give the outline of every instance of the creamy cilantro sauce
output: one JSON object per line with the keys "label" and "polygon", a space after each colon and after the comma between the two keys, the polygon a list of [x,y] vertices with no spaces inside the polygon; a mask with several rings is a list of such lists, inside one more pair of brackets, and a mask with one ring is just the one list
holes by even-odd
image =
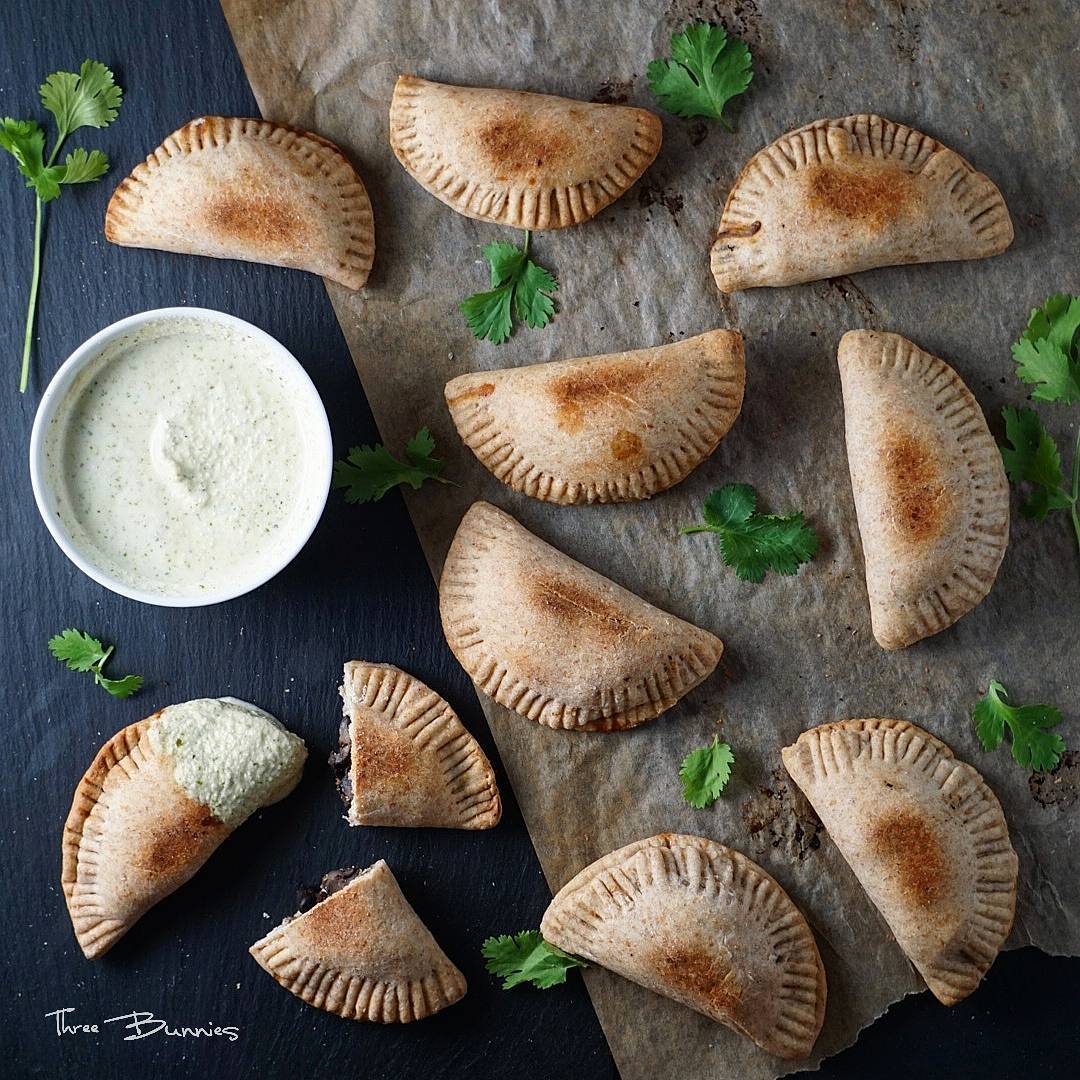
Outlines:
{"label": "creamy cilantro sauce", "polygon": [[130,587],[153,593],[196,597],[230,587],[239,578],[250,579],[282,557],[295,536],[298,521],[307,519],[325,492],[314,472],[318,468],[317,449],[306,433],[318,432],[323,422],[299,388],[294,374],[275,365],[263,341],[235,327],[191,319],[169,318],[143,326],[110,344],[79,376],[56,411],[45,436],[46,481],[54,495],[57,516],[73,541],[95,564]]}

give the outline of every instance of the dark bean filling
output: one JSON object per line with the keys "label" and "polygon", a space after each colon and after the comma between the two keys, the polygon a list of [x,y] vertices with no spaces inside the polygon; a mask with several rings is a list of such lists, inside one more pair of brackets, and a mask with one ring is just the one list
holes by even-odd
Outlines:
{"label": "dark bean filling", "polygon": [[324,875],[319,884],[302,886],[298,890],[298,914],[305,912],[328,898],[345,887],[365,871],[363,867],[349,866],[329,871]]}
{"label": "dark bean filling", "polygon": [[351,730],[349,721],[345,718],[341,724],[339,732],[339,747],[331,753],[328,759],[333,771],[337,787],[342,800],[347,808],[351,806],[353,795],[353,789],[351,775]]}

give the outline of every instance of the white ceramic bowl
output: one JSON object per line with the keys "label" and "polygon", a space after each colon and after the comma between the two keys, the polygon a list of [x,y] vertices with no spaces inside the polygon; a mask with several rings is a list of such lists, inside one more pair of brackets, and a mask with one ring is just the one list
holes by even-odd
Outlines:
{"label": "white ceramic bowl", "polygon": [[[29,459],[32,487],[37,507],[54,540],[66,555],[85,574],[109,590],[139,602],[168,607],[196,607],[220,603],[252,591],[276,575],[295,558],[310,537],[322,515],[330,487],[333,459],[331,434],[324,407],[316,389],[300,363],[282,344],[259,328],[232,315],[206,308],[174,307],[146,311],[115,322],[95,334],[72,353],[55,374],[40,401],[31,434]],[[45,442],[49,423],[80,373],[117,338],[153,321],[181,319],[226,326],[254,337],[265,345],[267,361],[290,374],[299,393],[309,397],[308,408],[317,419],[315,431],[307,431],[315,457],[311,472],[321,484],[310,501],[310,513],[296,521],[278,559],[262,564],[251,578],[239,576],[228,588],[196,595],[171,595],[134,588],[95,564],[92,554],[81,549],[58,518],[45,467]]]}

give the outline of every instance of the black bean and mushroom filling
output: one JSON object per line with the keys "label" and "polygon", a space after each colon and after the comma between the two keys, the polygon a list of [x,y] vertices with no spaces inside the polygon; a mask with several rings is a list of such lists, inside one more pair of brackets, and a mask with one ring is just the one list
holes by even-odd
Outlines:
{"label": "black bean and mushroom filling", "polygon": [[351,806],[353,797],[353,788],[351,774],[351,725],[347,718],[342,720],[339,732],[339,747],[331,753],[328,759],[333,771],[336,784],[341,798],[347,809]]}
{"label": "black bean and mushroom filling", "polygon": [[359,876],[366,872],[367,868],[352,866],[348,866],[330,871],[324,875],[319,884],[301,886],[298,890],[298,906],[297,915],[302,914],[344,888]]}

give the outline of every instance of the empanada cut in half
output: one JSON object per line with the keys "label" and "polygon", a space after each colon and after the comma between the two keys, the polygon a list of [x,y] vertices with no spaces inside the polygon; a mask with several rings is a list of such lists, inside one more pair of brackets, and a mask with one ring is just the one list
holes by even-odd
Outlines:
{"label": "empanada cut in half", "polygon": [[758,152],[744,167],[729,194],[711,254],[712,271],[719,289],[725,293],[760,286],[783,286],[833,277],[884,266],[981,258],[1001,253],[1012,243],[1014,227],[999,189],[955,152],[918,131],[869,113],[834,119],[822,119],[788,133]]}
{"label": "empanada cut in half", "polygon": [[339,748],[331,757],[350,825],[431,827],[482,829],[494,827],[501,817],[501,802],[494,774],[486,755],[447,702],[418,679],[391,665],[352,661],[345,664],[341,693],[344,706]]}
{"label": "empanada cut in half", "polygon": [[647,498],[676,484],[713,452],[738,416],[743,400],[745,373],[742,336],[737,331],[715,330],[686,340],[647,349],[462,375],[450,381],[444,390],[448,406],[462,440],[497,478],[518,492],[546,501],[565,504],[626,501]]}
{"label": "empanada cut in half", "polygon": [[262,710],[231,698],[198,699],[169,707],[120,731],[101,748],[77,788],[63,834],[62,886],[77,939],[87,959],[102,956],[152,906],[190,880],[225,838],[255,811],[287,796],[298,782],[306,754],[303,741]]}
{"label": "empanada cut in half", "polygon": [[122,181],[109,200],[105,221],[105,238],[120,245],[265,263],[310,271],[356,290],[367,281],[375,251],[372,209],[360,176],[336,145],[312,133],[257,119],[210,116],[197,118],[173,133]]}
{"label": "empanada cut in half", "polygon": [[715,635],[664,612],[536,537],[509,515],[484,502],[477,502],[465,513],[447,555],[440,581],[440,611],[444,633],[452,651],[479,688],[500,704],[548,727],[579,731],[614,731],[633,727],[661,714],[714,671],[724,646]]}
{"label": "empanada cut in half", "polygon": [[863,552],[873,634],[883,649],[900,648],[945,629],[978,604],[990,590],[1005,552],[1009,528],[1009,492],[1001,457],[976,400],[952,368],[899,335],[860,330],[846,333],[839,344],[838,359],[843,394],[848,461]]}
{"label": "empanada cut in half", "polygon": [[948,1006],[972,993],[995,959],[1013,923],[1018,864],[1001,806],[976,769],[956,759],[948,746],[914,724],[895,719],[856,719],[822,725],[803,733],[794,744],[781,750],[784,766],[814,808],[831,837],[904,951],[936,997]]}
{"label": "empanada cut in half", "polygon": [[465,216],[524,229],[556,229],[587,221],[623,194],[653,161],[661,145],[662,123],[653,113],[634,107],[589,103],[536,93],[446,85],[403,74],[397,79],[390,110],[389,133],[392,150],[408,173],[427,191]]}
{"label": "empanada cut in half", "polygon": [[804,918],[778,883],[754,862],[732,849],[697,836],[661,834],[618,849],[585,868],[559,891],[541,920],[542,937],[561,949],[601,965],[630,980],[693,1009],[743,1035],[770,1054],[789,1060],[809,1055],[823,1023],[826,1001],[826,976],[813,935]]}
{"label": "empanada cut in half", "polygon": [[250,948],[251,955],[283,988],[314,1007],[347,1019],[386,1023],[405,1023],[425,1019],[464,997],[467,983],[407,901],[387,863],[381,859],[366,870],[349,868],[328,872],[315,894],[316,905],[287,919]]}

